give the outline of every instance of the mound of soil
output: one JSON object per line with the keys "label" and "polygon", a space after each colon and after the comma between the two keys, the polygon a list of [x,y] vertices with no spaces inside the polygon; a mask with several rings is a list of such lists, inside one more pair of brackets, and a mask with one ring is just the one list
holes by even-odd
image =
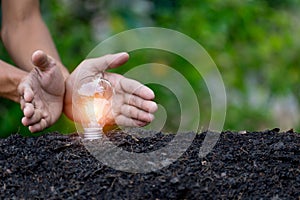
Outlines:
{"label": "mound of soil", "polygon": [[[234,132],[223,132],[212,152],[203,158],[198,157],[199,150],[206,134],[197,135],[189,148],[180,158],[170,165],[157,171],[146,173],[130,173],[116,170],[105,165],[92,156],[83,144],[82,140],[76,134],[68,135],[62,135],[58,133],[51,133],[38,137],[25,138],[18,135],[13,135],[8,138],[0,140],[0,199],[78,199],[204,199],[221,199],[230,198],[239,199],[244,198],[300,199],[300,135],[292,131],[281,133],[277,129],[260,132],[243,132],[243,134]],[[153,137],[139,138],[118,132],[114,132],[108,136],[112,141],[128,151],[147,152],[160,148],[172,140],[173,136],[157,133]]]}

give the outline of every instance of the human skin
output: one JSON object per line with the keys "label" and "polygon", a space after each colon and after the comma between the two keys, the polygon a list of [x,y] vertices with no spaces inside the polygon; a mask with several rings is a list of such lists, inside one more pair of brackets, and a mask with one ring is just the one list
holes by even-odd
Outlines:
{"label": "human skin", "polygon": [[21,121],[22,121],[23,125],[27,126],[31,132],[35,132],[40,131],[50,126],[56,122],[60,116],[62,112],[64,95],[65,91],[64,78],[61,72],[57,66],[55,59],[47,55],[42,51],[38,50],[33,53],[32,58],[32,62],[36,67],[22,80],[18,87],[19,94],[21,95],[20,102],[21,108],[23,111],[24,116]]}
{"label": "human skin", "polygon": [[[0,95],[4,97],[20,103],[24,116],[22,120],[23,125],[27,126],[31,132],[38,132],[55,123],[61,114],[65,89],[64,79],[70,75],[68,71],[61,62],[49,32],[41,17],[38,0],[2,0],[2,17],[1,38],[3,43],[14,62],[19,68],[19,69],[2,61],[0,63],[0,78],[1,87],[0,91]],[[50,77],[57,81],[49,85],[50,80],[44,77]],[[44,51],[32,54],[39,48]],[[56,61],[50,62],[44,62],[50,60],[48,57]]]}
{"label": "human skin", "polygon": [[154,118],[153,113],[158,109],[157,105],[153,100],[155,96],[152,90],[136,81],[125,77],[119,74],[104,72],[105,70],[120,67],[129,59],[129,55],[126,53],[120,53],[116,54],[111,54],[101,57],[84,60],[66,80],[66,93],[64,107],[65,114],[74,121],[80,121],[80,116],[76,117],[76,113],[81,113],[76,111],[76,107],[72,107],[72,96],[74,91],[75,93],[74,87],[78,81],[86,77],[95,77],[104,71],[103,78],[109,81],[112,85],[115,92],[112,103],[112,111],[108,117],[107,115],[107,124],[115,124],[123,126],[144,126],[151,122]]}
{"label": "human skin", "polygon": [[[27,126],[31,132],[38,132],[54,124],[58,119],[63,111],[70,119],[74,120],[72,108],[72,95],[74,91],[71,85],[78,76],[78,71],[85,69],[92,74],[111,68],[119,67],[128,60],[128,54],[109,55],[95,59],[84,60],[70,75],[62,63],[56,49],[49,32],[41,17],[38,0],[2,0],[2,26],[1,35],[3,43],[15,63],[20,68],[17,68],[0,60],[0,96],[1,96],[20,103],[24,116],[22,120],[23,125]],[[106,78],[112,82],[116,92],[113,112],[108,123],[115,123],[126,126],[144,126],[153,120],[153,112],[157,110],[157,105],[152,101],[154,94],[150,89],[136,81],[129,79],[117,74],[105,72]],[[104,64],[110,62],[109,66]]]}
{"label": "human skin", "polygon": [[46,25],[41,17],[39,0],[2,0],[2,17],[1,38],[3,43],[10,55],[16,65],[25,71],[29,72],[36,66],[31,62],[31,57],[34,51],[39,50],[43,50],[46,54],[50,56],[56,60],[56,64],[61,71],[65,79],[69,74],[68,70],[63,65],[58,54],[54,43]]}

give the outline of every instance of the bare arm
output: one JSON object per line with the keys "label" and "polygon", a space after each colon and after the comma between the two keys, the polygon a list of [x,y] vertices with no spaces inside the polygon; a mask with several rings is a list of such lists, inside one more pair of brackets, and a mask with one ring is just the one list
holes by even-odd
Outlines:
{"label": "bare arm", "polygon": [[0,96],[7,98],[16,102],[19,102],[19,94],[17,89],[20,82],[27,74],[28,73],[24,71],[8,64],[0,60],[0,86],[1,84],[0,91]]}
{"label": "bare arm", "polygon": [[42,50],[55,59],[57,63],[65,78],[70,74],[62,64],[50,34],[45,24],[42,19],[39,6],[39,0],[2,0],[2,27],[1,34],[2,40],[6,48],[17,66],[21,68],[26,71],[31,71],[34,67],[31,61],[31,56],[34,51],[39,49]]}

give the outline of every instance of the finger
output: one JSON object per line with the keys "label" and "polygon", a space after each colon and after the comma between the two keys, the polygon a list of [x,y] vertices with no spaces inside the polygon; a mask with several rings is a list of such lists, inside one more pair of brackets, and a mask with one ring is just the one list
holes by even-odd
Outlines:
{"label": "finger", "polygon": [[30,87],[26,87],[24,91],[24,94],[23,94],[25,102],[31,102],[32,101],[34,97],[34,93]]}
{"label": "finger", "polygon": [[32,63],[42,71],[45,71],[50,68],[49,67],[54,65],[56,64],[54,59],[47,55],[47,54],[40,50],[38,50],[36,51],[32,54]]}
{"label": "finger", "polygon": [[26,118],[31,118],[33,116],[34,112],[34,105],[31,103],[25,103],[24,110],[23,108],[23,113]]}
{"label": "finger", "polygon": [[18,91],[21,97],[22,97],[25,102],[30,102],[32,101],[34,97],[34,93],[31,88],[29,84],[27,83],[23,83],[18,87]]}
{"label": "finger", "polygon": [[30,126],[29,127],[30,132],[34,133],[37,132],[44,130],[46,127],[47,129],[47,123],[45,119],[41,119],[40,122]]}
{"label": "finger", "polygon": [[147,100],[151,100],[155,98],[155,94],[154,93],[151,89],[137,81],[132,79],[124,78],[120,80],[120,85],[123,91],[130,94],[133,94]]}
{"label": "finger", "polygon": [[145,111],[150,113],[154,113],[158,108],[157,104],[155,102],[148,100],[143,99],[135,95],[131,94],[125,94],[123,95],[124,99],[124,103],[129,105],[134,106]]}
{"label": "finger", "polygon": [[150,123],[147,122],[141,121],[135,119],[129,118],[123,115],[120,115],[115,118],[115,123],[120,126],[135,127],[140,127],[145,126]]}
{"label": "finger", "polygon": [[125,104],[121,107],[120,114],[124,115],[129,118],[135,119],[141,121],[147,122],[149,123],[154,120],[154,115],[152,114],[139,109],[133,106],[127,105]]}
{"label": "finger", "polygon": [[42,113],[39,111],[35,111],[32,117],[28,118],[29,117],[23,117],[22,120],[22,124],[25,126],[30,126],[37,123],[41,121],[42,117]]}
{"label": "finger", "polygon": [[110,69],[118,67],[122,65],[128,61],[129,57],[129,56],[127,53],[123,52],[124,53],[110,54],[100,57],[96,58],[92,58],[84,61],[82,64],[87,66],[88,67],[92,67],[92,71],[94,71],[98,73],[103,71],[107,69]]}

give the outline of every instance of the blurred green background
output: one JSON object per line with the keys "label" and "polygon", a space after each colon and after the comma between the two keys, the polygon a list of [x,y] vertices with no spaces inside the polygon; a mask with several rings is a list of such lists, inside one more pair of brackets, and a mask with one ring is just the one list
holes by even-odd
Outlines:
{"label": "blurred green background", "polygon": [[[40,2],[44,19],[49,28],[64,63],[71,71],[79,64],[98,43],[117,33],[134,28],[149,26],[163,27],[179,31],[191,37],[205,48],[217,65],[221,73],[225,84],[227,96],[227,113],[224,130],[263,130],[269,128],[279,127],[283,130],[294,129],[299,130],[299,108],[300,94],[299,90],[300,56],[300,1],[295,0],[169,0],[52,0],[44,0]],[[133,67],[144,63],[155,62],[177,67],[190,82],[197,93],[200,104],[202,124],[201,125],[204,130],[210,118],[209,110],[210,102],[206,87],[201,77],[194,75],[192,69],[186,61],[172,54],[155,50],[145,50],[130,53],[131,59],[125,66],[115,71],[122,74]],[[17,132],[28,134],[27,129],[21,125],[20,120],[22,116],[19,105],[4,99],[0,99],[0,136],[5,136]],[[165,88],[153,85],[148,85],[156,91],[156,100],[161,104],[165,105],[168,112],[168,127],[176,126],[180,114],[174,96]],[[63,116],[54,126],[44,132],[55,130],[64,133],[74,132],[74,125]],[[2,60],[11,62],[2,45],[0,52]]]}

